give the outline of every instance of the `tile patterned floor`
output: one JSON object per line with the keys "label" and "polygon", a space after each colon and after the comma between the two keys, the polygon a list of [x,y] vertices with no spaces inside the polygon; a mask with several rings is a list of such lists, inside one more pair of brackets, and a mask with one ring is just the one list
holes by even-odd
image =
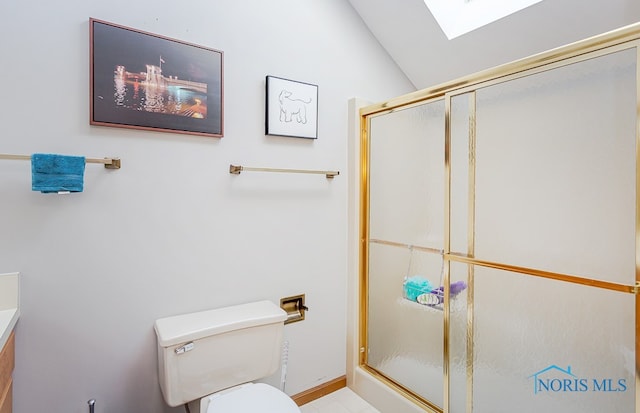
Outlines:
{"label": "tile patterned floor", "polygon": [[302,413],[380,413],[350,389],[345,387],[316,400],[301,406]]}

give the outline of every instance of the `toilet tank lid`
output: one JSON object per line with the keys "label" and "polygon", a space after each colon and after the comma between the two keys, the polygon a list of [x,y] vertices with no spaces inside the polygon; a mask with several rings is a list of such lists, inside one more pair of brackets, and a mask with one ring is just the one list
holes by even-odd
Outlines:
{"label": "toilet tank lid", "polygon": [[210,310],[158,319],[155,323],[155,329],[159,345],[163,347],[167,347],[238,329],[283,322],[287,316],[285,311],[270,301],[261,301]]}

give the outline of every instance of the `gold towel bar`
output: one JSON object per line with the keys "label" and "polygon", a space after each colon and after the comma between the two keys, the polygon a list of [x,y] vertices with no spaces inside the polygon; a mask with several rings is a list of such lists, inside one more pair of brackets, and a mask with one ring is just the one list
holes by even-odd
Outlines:
{"label": "gold towel bar", "polygon": [[[104,164],[105,168],[110,169],[121,169],[121,162],[119,158],[85,158],[85,163],[93,163]],[[0,154],[0,159],[19,160],[31,160],[31,155],[20,155],[4,154]]]}
{"label": "gold towel bar", "polygon": [[266,168],[246,167],[238,165],[230,165],[229,173],[234,174],[239,174],[243,171],[251,171],[272,172],[295,173],[318,174],[324,174],[327,179],[332,179],[336,176],[339,175],[339,171],[310,170],[291,169],[271,168]]}

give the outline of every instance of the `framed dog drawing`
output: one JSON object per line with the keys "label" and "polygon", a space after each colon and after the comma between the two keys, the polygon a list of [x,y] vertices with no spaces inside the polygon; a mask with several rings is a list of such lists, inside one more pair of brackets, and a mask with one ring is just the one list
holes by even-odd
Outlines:
{"label": "framed dog drawing", "polygon": [[272,135],[317,139],[318,99],[318,86],[306,83],[270,76],[266,76],[266,113],[265,134]]}

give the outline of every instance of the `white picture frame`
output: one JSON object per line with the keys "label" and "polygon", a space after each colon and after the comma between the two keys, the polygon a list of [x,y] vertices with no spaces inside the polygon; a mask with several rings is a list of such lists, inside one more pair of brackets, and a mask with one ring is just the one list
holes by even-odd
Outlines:
{"label": "white picture frame", "polygon": [[265,134],[272,135],[313,139],[318,139],[318,86],[312,84],[271,76],[266,76],[266,111]]}

